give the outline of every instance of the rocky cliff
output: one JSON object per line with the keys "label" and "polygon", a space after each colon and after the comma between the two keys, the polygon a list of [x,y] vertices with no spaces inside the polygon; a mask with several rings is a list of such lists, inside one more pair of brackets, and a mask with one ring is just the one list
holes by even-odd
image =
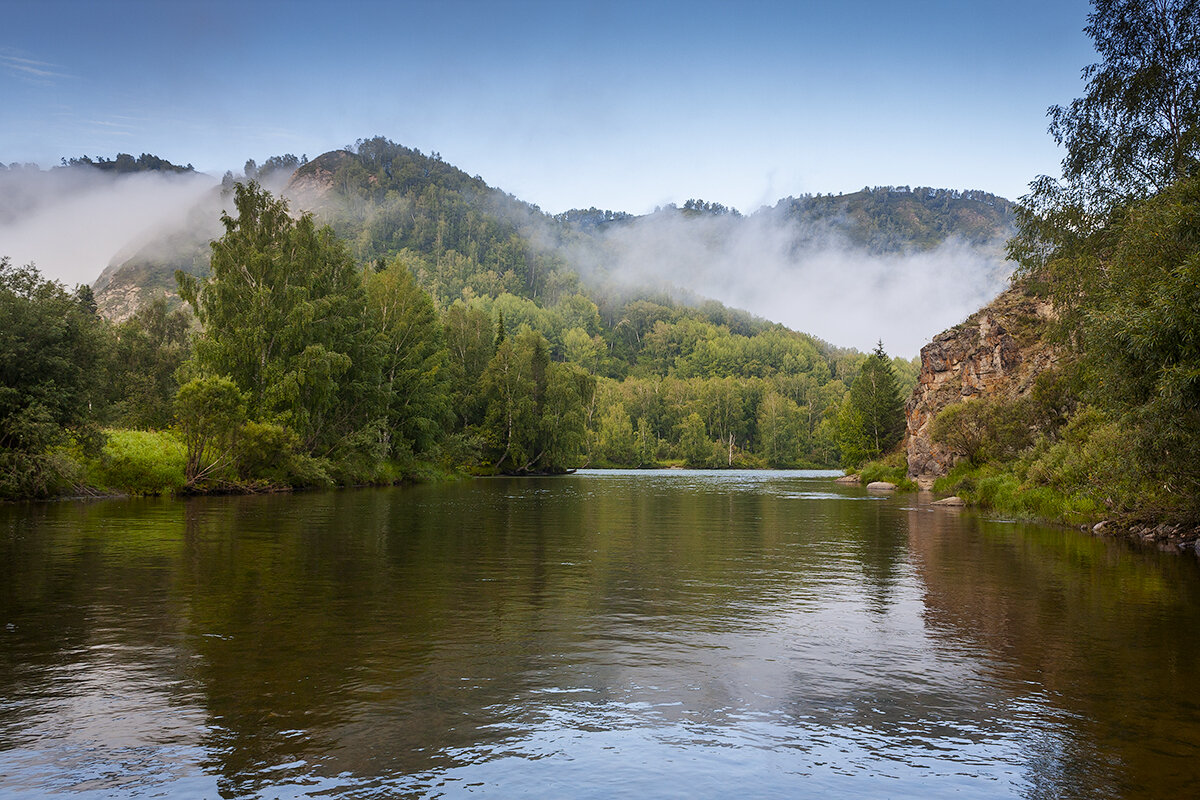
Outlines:
{"label": "rocky cliff", "polygon": [[921,367],[917,386],[906,405],[907,432],[906,445],[910,477],[926,489],[959,459],[959,455],[932,441],[930,434],[933,420],[942,409],[951,404],[976,398],[1014,399],[1027,394],[1032,388],[1037,375],[1056,364],[1060,354],[1047,340],[1048,323],[1053,317],[1053,308],[1048,302],[1028,294],[1019,288],[1011,288],[959,325],[938,335],[921,350]]}

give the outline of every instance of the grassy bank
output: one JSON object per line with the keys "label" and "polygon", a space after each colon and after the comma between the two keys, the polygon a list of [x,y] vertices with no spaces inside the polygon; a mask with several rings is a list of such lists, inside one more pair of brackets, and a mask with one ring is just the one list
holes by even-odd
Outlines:
{"label": "grassy bank", "polygon": [[899,447],[881,459],[867,462],[856,471],[852,470],[847,473],[856,475],[864,486],[877,481],[885,481],[896,485],[898,491],[907,492],[914,492],[918,490],[918,485],[907,476],[908,470],[907,461],[903,447]]}
{"label": "grassy bank", "polygon": [[177,430],[155,431],[111,429],[101,432],[102,444],[88,448],[76,441],[47,453],[43,459],[46,473],[53,472],[41,497],[153,496],[195,494],[242,494],[356,486],[383,486],[458,480],[467,476],[461,469],[426,460],[410,459],[403,462],[391,459],[376,463],[370,470],[350,480],[333,480],[321,469],[296,470],[274,458],[262,457],[231,464],[228,469],[199,484],[187,481],[187,448]]}

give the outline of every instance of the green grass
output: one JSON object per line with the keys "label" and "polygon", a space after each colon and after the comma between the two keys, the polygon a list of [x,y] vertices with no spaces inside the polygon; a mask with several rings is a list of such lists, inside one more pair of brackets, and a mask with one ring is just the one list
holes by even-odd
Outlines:
{"label": "green grass", "polygon": [[947,476],[937,480],[933,488],[938,492],[956,494],[970,505],[992,510],[1010,516],[1075,525],[1094,523],[1105,515],[1105,506],[1084,488],[1065,489],[1033,482],[1022,476],[1028,473],[1029,464],[1019,460],[1005,464],[989,463],[975,466],[967,462],[959,463]]}
{"label": "green grass", "polygon": [[906,457],[904,451],[898,448],[883,458],[875,461],[865,462],[857,472],[860,482],[864,485],[877,481],[886,481],[896,485],[898,491],[909,492],[918,491],[918,485],[906,476],[908,470]]}
{"label": "green grass", "polygon": [[144,495],[156,495],[178,491],[184,487],[186,455],[184,446],[172,433],[129,430],[111,430],[106,432],[107,440],[98,458],[89,465],[87,478],[89,483],[101,489]]}

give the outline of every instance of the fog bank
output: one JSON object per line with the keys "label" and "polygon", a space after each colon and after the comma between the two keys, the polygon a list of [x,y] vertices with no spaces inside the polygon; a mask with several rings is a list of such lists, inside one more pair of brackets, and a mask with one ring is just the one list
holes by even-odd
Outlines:
{"label": "fog bank", "polygon": [[980,247],[953,238],[931,250],[897,254],[873,254],[825,228],[784,220],[766,211],[744,218],[728,216],[692,216],[666,211],[628,223],[606,227],[602,247],[572,254],[572,260],[583,266],[583,275],[630,285],[671,284],[838,344],[868,351],[881,339],[889,354],[912,358],[936,334],[958,323],[1006,289],[1012,265],[1003,258],[1002,240]]}
{"label": "fog bank", "polygon": [[118,175],[85,168],[44,171],[30,170],[0,170],[0,195],[6,199],[0,204],[0,255],[8,255],[15,264],[34,263],[44,276],[67,284],[92,283],[118,254],[154,236],[157,231],[186,219],[189,212],[218,182],[205,174],[167,174],[151,172]]}

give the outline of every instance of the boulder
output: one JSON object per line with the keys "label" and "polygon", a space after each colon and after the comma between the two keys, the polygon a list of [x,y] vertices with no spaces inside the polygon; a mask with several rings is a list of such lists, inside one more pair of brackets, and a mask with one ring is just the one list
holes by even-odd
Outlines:
{"label": "boulder", "polygon": [[951,496],[934,502],[930,505],[945,507],[964,507],[967,503],[957,496]]}
{"label": "boulder", "polygon": [[885,481],[875,481],[868,484],[866,488],[869,490],[884,491],[895,491],[897,488],[896,484]]}

